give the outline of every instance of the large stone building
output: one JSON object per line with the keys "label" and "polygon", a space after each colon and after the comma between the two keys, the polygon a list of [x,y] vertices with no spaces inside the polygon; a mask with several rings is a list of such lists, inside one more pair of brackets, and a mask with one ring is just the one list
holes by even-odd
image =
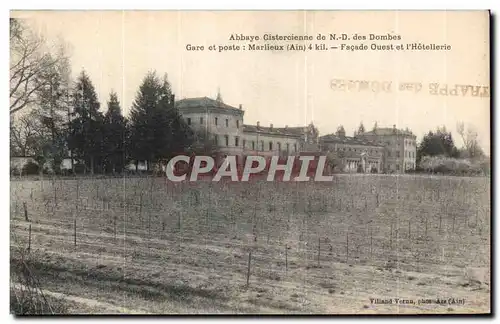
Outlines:
{"label": "large stone building", "polygon": [[416,152],[416,137],[408,130],[399,130],[395,128],[379,128],[351,137],[345,135],[345,130],[340,127],[337,133],[320,137],[317,128],[312,124],[302,127],[275,127],[272,123],[268,126],[244,124],[244,111],[242,105],[237,108],[224,103],[218,94],[218,99],[212,99],[207,97],[182,99],[176,102],[176,106],[188,125],[199,135],[216,147],[217,152],[224,154],[237,156],[256,155],[270,156],[275,155],[297,155],[304,152],[320,152],[329,153],[342,162],[342,171],[353,172],[394,172],[399,173],[415,168]]}
{"label": "large stone building", "polygon": [[258,121],[256,126],[244,124],[244,111],[241,104],[238,108],[226,104],[220,100],[216,100],[206,97],[200,98],[188,98],[177,101],[176,106],[188,125],[198,134],[204,134],[217,148],[219,152],[238,156],[249,155],[265,155],[263,156],[298,154],[305,151],[318,151],[318,130],[311,124],[304,127],[274,127],[274,125],[262,126]]}
{"label": "large stone building", "polygon": [[330,153],[341,163],[343,171],[350,172],[368,172],[403,173],[409,170],[414,170],[416,166],[416,136],[410,131],[397,129],[395,125],[391,128],[376,128],[371,131],[358,134],[354,137],[346,136],[343,128],[339,126],[338,133],[322,136],[319,140],[322,151]]}
{"label": "large stone building", "polygon": [[416,152],[417,148],[416,141],[416,136],[408,129],[405,130],[397,129],[394,124],[393,127],[381,128],[376,128],[371,131],[358,134],[357,137],[361,138],[384,145],[383,164],[383,169],[385,172],[396,173],[402,173],[408,170],[414,170],[416,167]]}
{"label": "large stone building", "polygon": [[338,167],[345,172],[374,172],[378,173],[383,171],[382,169],[384,146],[382,145],[362,138],[346,136],[345,131],[341,126],[335,134],[331,134],[319,137],[319,140],[321,151],[326,152],[329,156],[333,156],[337,161]]}

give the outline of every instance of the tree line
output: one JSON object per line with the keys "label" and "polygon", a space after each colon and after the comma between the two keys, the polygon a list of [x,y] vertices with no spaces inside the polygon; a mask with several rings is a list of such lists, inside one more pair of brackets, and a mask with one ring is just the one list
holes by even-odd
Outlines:
{"label": "tree line", "polygon": [[[460,148],[456,145],[453,137],[451,131],[447,130],[445,126],[437,127],[436,130],[429,130],[423,137],[417,146],[416,158],[417,166],[422,158],[426,156],[430,157],[439,156],[450,158],[457,158],[474,160],[486,157],[484,152],[479,144],[477,131],[470,124],[467,128],[463,122],[458,122],[456,129],[463,143],[462,147]],[[354,137],[364,133],[365,129],[362,121],[354,133]],[[378,128],[376,121],[372,129],[375,130]],[[343,126],[340,126],[341,131],[345,132]]]}
{"label": "tree line", "polygon": [[107,102],[107,108],[104,112],[98,99],[94,85],[86,72],[82,71],[71,89],[66,101],[57,102],[56,98],[46,104],[35,108],[29,113],[21,117],[20,121],[11,125],[11,154],[25,156],[33,156],[40,166],[50,161],[52,170],[56,171],[60,170],[63,159],[70,157],[75,161],[71,168],[76,173],[121,173],[130,161],[135,161],[137,166],[138,161],[147,161],[148,170],[154,165],[190,148],[193,142],[193,133],[175,108],[175,97],[166,76],[161,80],[153,70],[145,76],[138,90],[128,118],[124,116],[116,93],[112,91]]}
{"label": "tree line", "polygon": [[122,172],[130,161],[147,161],[148,170],[157,162],[169,159],[172,155],[184,152],[192,146],[194,135],[175,107],[175,97],[166,74],[161,79],[155,71],[151,71],[144,77],[133,102],[128,119],[124,114],[116,93],[111,90],[105,110],[99,101],[95,88],[88,74],[83,70],[75,80],[71,80],[71,72],[69,56],[64,45],[51,47],[45,39],[35,33],[21,21],[10,18],[10,144],[11,156],[32,156],[40,167],[50,162],[50,169],[58,172],[64,159],[71,157],[71,169],[75,172],[104,173],[113,172]]}

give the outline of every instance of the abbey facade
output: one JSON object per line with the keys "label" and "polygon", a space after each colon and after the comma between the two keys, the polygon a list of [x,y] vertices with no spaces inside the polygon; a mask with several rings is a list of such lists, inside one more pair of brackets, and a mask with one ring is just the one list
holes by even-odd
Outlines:
{"label": "abbey facade", "polygon": [[312,124],[302,127],[274,127],[274,125],[264,126],[258,122],[254,125],[244,124],[244,111],[241,105],[237,108],[226,104],[219,100],[215,100],[207,97],[182,99],[176,102],[176,106],[186,122],[194,131],[198,137],[210,142],[221,152],[238,156],[247,155],[261,155],[265,156],[298,154],[302,152],[318,150],[318,131]]}
{"label": "abbey facade", "polygon": [[251,155],[271,156],[276,155],[286,156],[313,152],[328,155],[330,160],[336,161],[336,165],[344,172],[377,172],[402,173],[415,168],[416,152],[416,136],[408,130],[400,130],[395,128],[379,128],[351,137],[346,135],[342,127],[335,133],[320,137],[317,129],[313,124],[297,127],[276,127],[272,124],[265,126],[260,124],[250,125],[244,123],[244,111],[242,105],[235,107],[228,105],[220,99],[213,99],[206,97],[182,99],[176,102],[176,107],[186,122],[193,130],[197,138],[198,143],[203,142],[213,148],[219,153],[226,155],[235,155],[241,157]]}

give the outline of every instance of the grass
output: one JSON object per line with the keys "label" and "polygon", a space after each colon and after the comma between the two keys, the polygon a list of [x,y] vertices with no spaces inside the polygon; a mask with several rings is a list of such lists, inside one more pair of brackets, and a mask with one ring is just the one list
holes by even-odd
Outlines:
{"label": "grass", "polygon": [[[447,295],[456,298],[466,297],[472,303],[453,307],[456,312],[489,312],[489,284],[490,252],[490,178],[356,175],[335,177],[333,183],[274,183],[254,181],[250,183],[202,182],[173,184],[159,178],[48,179],[44,181],[11,181],[11,248],[27,248],[29,239],[28,227],[31,223],[31,253],[37,257],[29,263],[49,291],[87,299],[67,312],[88,311],[110,314],[120,307],[126,312],[169,313],[291,313],[442,312],[442,306],[394,308],[382,305],[365,309],[370,297],[381,298],[400,296],[411,298]],[[249,283],[246,288],[248,260],[250,250],[252,254]],[[478,268],[483,275],[471,280],[471,268]],[[88,299],[99,302],[100,307],[89,307]],[[12,253],[11,264],[19,264],[19,257]],[[23,202],[26,202],[29,221],[24,218]],[[294,293],[301,298],[290,298]]]}

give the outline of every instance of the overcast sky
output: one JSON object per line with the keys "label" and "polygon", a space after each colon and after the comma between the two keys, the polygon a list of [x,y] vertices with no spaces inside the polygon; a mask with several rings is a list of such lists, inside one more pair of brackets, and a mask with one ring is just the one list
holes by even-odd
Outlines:
{"label": "overcast sky", "polygon": [[[457,146],[463,145],[456,132],[456,122],[461,121],[473,125],[478,131],[481,144],[489,154],[490,136],[489,98],[466,96],[434,96],[429,94],[428,83],[489,85],[489,19],[486,12],[335,12],[331,11],[305,12],[237,12],[87,11],[12,12],[12,16],[30,18],[34,26],[51,41],[60,37],[71,46],[71,60],[74,77],[84,68],[93,81],[104,109],[111,90],[116,91],[126,114],[129,110],[139,85],[147,71],[154,69],[160,74],[167,72],[177,99],[204,96],[215,98],[219,87],[225,103],[235,106],[243,104],[246,124],[254,124],[259,120],[261,125],[290,126],[306,125],[312,121],[323,135],[334,132],[341,123],[350,136],[362,120],[367,129],[371,129],[376,120],[379,127],[396,125],[400,128],[409,128],[421,139],[424,133],[441,125],[453,131]],[[210,52],[207,46],[223,44],[249,44],[229,41],[230,34],[257,35],[261,37],[266,33],[287,35],[348,34],[386,34],[401,35],[401,40],[390,42],[376,42],[380,44],[432,43],[452,45],[451,51],[363,51],[353,52],[336,50],[296,52],[256,51]],[[331,90],[331,79],[379,81],[393,81],[392,93],[358,92],[342,92]],[[397,84],[402,81],[423,83],[421,93],[403,93],[397,90]],[[205,51],[186,51],[186,44],[205,45]],[[273,44],[304,43],[300,42],[269,42]],[[336,42],[325,41],[329,47]],[[374,41],[364,41],[368,46]]]}

